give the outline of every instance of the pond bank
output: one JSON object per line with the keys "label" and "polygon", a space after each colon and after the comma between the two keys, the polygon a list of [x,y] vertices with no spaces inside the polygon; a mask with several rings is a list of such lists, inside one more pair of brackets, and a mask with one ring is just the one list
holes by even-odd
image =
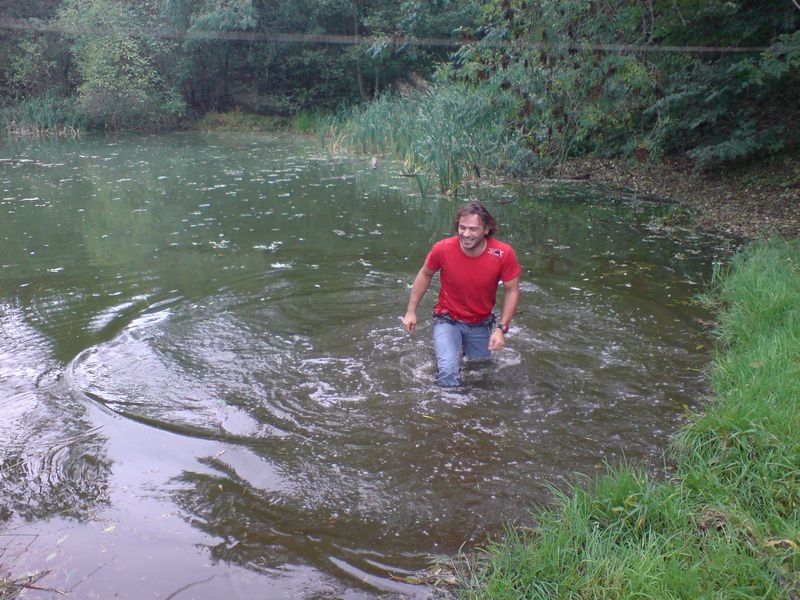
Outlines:
{"label": "pond bank", "polygon": [[695,172],[689,159],[671,158],[656,162],[640,162],[590,158],[572,160],[559,168],[554,175],[559,178],[586,180],[588,184],[592,184],[629,190],[634,194],[673,202],[689,211],[685,217],[703,229],[749,239],[767,238],[778,235],[792,239],[800,235],[800,158],[794,157],[706,173]]}
{"label": "pond bank", "polygon": [[697,598],[702,597],[795,598],[800,588],[800,449],[798,439],[797,399],[800,395],[800,242],[776,240],[756,243],[735,259],[731,268],[717,279],[713,300],[720,309],[720,351],[710,372],[715,397],[677,435],[668,451],[668,467],[656,478],[645,469],[626,465],[614,467],[591,483],[579,483],[566,493],[555,491],[555,507],[535,514],[536,528],[512,531],[477,560],[467,560],[461,571],[459,597],[472,599],[539,598]]}

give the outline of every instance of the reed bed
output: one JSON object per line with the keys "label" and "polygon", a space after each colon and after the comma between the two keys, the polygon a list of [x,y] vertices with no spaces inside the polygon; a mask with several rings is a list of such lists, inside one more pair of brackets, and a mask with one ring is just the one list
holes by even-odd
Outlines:
{"label": "reed bed", "polygon": [[576,483],[566,491],[553,490],[554,505],[535,514],[536,525],[529,529],[509,528],[507,535],[476,556],[464,557],[458,567],[460,599],[685,598],[797,598],[800,593],[800,440],[798,404],[800,397],[800,242],[774,241],[752,245],[729,265],[716,271],[708,299],[719,310],[718,351],[710,373],[714,396],[674,438],[658,477],[643,466],[617,465],[596,479]]}
{"label": "reed bed", "polygon": [[68,137],[78,137],[84,129],[84,119],[72,100],[59,97],[53,94],[49,94],[27,100],[4,110],[0,114],[0,120],[4,125],[8,134],[15,137],[52,135]]}
{"label": "reed bed", "polygon": [[342,147],[365,156],[391,156],[402,160],[405,174],[416,177],[422,193],[426,193],[434,182],[441,193],[454,194],[465,180],[495,175],[520,174],[533,160],[525,141],[509,124],[514,112],[514,99],[491,95],[473,86],[450,84],[398,96],[384,96],[368,104],[341,111],[328,119],[326,131],[333,147]]}

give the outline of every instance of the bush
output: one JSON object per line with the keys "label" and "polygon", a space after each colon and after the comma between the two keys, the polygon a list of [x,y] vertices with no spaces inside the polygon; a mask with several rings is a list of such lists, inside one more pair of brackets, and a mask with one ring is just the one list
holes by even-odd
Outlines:
{"label": "bush", "polygon": [[108,88],[96,87],[82,90],[77,104],[89,128],[94,129],[151,131],[176,126],[184,111],[184,105],[182,101],[149,94],[141,90],[120,91]]}

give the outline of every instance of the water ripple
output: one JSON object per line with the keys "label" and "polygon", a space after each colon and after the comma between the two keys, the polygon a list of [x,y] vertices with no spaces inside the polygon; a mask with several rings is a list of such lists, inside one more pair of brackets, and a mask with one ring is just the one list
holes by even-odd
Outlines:
{"label": "water ripple", "polygon": [[[52,394],[52,388],[57,385],[60,368],[51,358],[51,347],[44,337],[27,324],[24,314],[18,307],[0,305],[0,411],[4,417],[0,421],[0,498],[0,522],[15,514],[27,519],[46,518],[56,514],[82,517],[107,501],[110,464],[105,455],[104,439],[100,432],[83,421],[80,406]],[[57,430],[52,427],[53,421],[59,423]]]}

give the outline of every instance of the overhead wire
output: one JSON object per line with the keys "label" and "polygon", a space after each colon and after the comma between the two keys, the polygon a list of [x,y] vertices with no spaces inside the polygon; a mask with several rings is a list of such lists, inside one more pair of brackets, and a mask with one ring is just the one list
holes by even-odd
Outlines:
{"label": "overhead wire", "polygon": [[[136,35],[156,38],[207,41],[211,40],[259,42],[346,45],[372,45],[386,43],[398,47],[406,45],[438,47],[454,47],[479,45],[483,47],[559,51],[586,51],[616,53],[696,53],[707,54],[760,53],[776,48],[772,46],[679,46],[579,43],[558,44],[534,41],[419,37],[399,35],[381,36],[292,33],[261,31],[226,31],[180,30],[165,28],[136,28]],[[2,16],[0,20],[0,28],[15,30],[24,30],[75,35],[108,35],[108,30],[89,26],[68,26],[58,23]],[[794,51],[800,48],[795,46],[779,46],[780,51]]]}

